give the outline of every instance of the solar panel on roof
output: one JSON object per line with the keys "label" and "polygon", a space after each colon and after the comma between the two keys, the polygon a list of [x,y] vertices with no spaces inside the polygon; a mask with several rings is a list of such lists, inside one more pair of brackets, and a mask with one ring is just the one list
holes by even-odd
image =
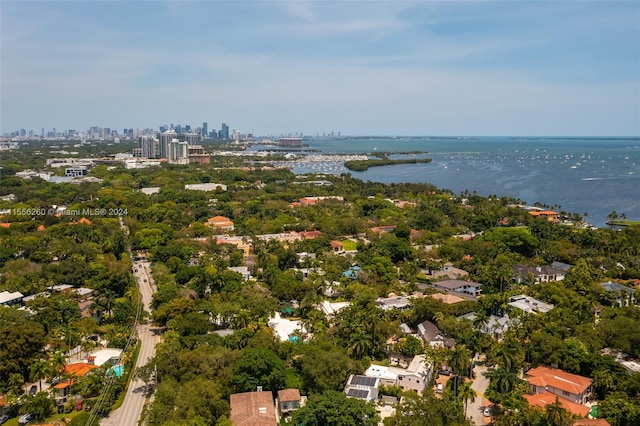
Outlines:
{"label": "solar panel on roof", "polygon": [[353,377],[351,383],[357,385],[362,385],[371,387],[375,386],[376,380],[376,378],[369,377],[358,375]]}
{"label": "solar panel on roof", "polygon": [[361,398],[367,398],[369,394],[369,392],[365,390],[357,389],[349,389],[348,393],[346,394],[350,397]]}

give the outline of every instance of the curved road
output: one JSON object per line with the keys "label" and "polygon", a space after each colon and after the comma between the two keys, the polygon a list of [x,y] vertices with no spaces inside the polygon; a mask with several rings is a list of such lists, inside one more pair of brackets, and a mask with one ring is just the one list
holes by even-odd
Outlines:
{"label": "curved road", "polygon": [[[137,426],[139,422],[144,406],[147,394],[147,385],[141,380],[136,378],[132,378],[129,384],[122,406],[113,412],[107,417],[100,420],[100,426]],[[156,345],[161,341],[160,330],[147,324],[140,323],[137,328],[137,332],[141,345],[135,368],[145,365],[155,354]],[[142,297],[143,307],[145,311],[150,312],[150,308],[152,297],[156,290],[156,287],[149,272],[149,264],[145,261],[134,261],[134,275],[137,282]]]}

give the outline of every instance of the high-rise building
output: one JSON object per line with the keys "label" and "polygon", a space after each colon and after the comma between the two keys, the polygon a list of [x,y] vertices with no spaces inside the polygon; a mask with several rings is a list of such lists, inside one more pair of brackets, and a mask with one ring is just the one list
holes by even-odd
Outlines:
{"label": "high-rise building", "polygon": [[150,158],[156,158],[157,152],[156,150],[157,142],[155,138],[149,135],[138,136],[138,146],[141,150],[141,157]]}
{"label": "high-rise building", "polygon": [[177,137],[177,133],[173,130],[167,130],[159,135],[159,151],[157,156],[160,158],[169,158],[169,146],[173,139]]}
{"label": "high-rise building", "polygon": [[185,141],[180,141],[175,139],[170,142],[169,148],[169,162],[176,164],[188,164],[188,143]]}
{"label": "high-rise building", "polygon": [[219,139],[226,140],[228,140],[230,135],[229,131],[229,127],[226,123],[222,123],[221,129],[218,136],[219,136]]}
{"label": "high-rise building", "polygon": [[197,133],[187,133],[183,136],[185,137],[185,141],[191,146],[192,145],[200,145],[201,141],[201,135]]}
{"label": "high-rise building", "polygon": [[202,128],[201,130],[201,134],[203,138],[209,137],[208,136],[208,124],[207,122],[203,122]]}

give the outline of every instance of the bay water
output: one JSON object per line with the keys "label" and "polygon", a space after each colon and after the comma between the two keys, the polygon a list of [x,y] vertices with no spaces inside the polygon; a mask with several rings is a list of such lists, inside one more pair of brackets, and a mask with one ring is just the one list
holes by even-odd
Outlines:
{"label": "bay water", "polygon": [[[391,183],[430,183],[440,188],[446,188],[457,194],[465,190],[482,195],[512,196],[531,204],[538,202],[572,213],[587,214],[586,220],[596,226],[603,227],[610,212],[615,211],[618,215],[625,214],[628,219],[640,220],[640,138],[628,138],[480,137],[442,138],[437,137],[335,138],[304,139],[306,154],[318,157],[318,161],[290,164],[294,173],[350,173],[361,180]],[[351,172],[344,167],[342,161],[327,160],[325,154],[370,154],[377,151],[394,153],[390,158],[432,158],[431,163],[395,165],[371,168],[363,172]]]}

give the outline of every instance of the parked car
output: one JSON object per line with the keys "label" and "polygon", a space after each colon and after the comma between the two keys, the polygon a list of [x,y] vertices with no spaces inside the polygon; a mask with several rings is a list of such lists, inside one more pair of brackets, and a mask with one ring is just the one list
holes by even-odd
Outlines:
{"label": "parked car", "polygon": [[28,413],[23,415],[18,419],[18,420],[19,425],[25,425],[30,422],[33,418],[33,415]]}
{"label": "parked car", "polygon": [[483,411],[483,416],[486,417],[490,417],[491,415],[491,408],[489,407],[485,407]]}
{"label": "parked car", "polygon": [[10,417],[7,415],[1,415],[0,418],[0,425],[1,425],[8,421]]}
{"label": "parked car", "polygon": [[436,392],[439,393],[443,393],[443,385],[442,383],[438,383],[437,386]]}
{"label": "parked car", "polygon": [[38,389],[36,385],[32,385],[29,390],[29,395],[33,395],[36,394]]}

